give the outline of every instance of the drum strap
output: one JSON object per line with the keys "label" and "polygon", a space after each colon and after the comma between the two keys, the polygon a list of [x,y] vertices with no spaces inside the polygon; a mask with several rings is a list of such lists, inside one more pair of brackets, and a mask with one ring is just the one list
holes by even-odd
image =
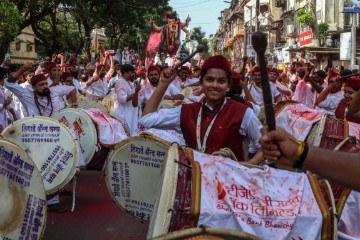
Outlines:
{"label": "drum strap", "polygon": [[203,142],[201,145],[201,130],[202,116],[203,110],[205,103],[205,101],[203,101],[203,103],[200,109],[197,119],[196,134],[198,151],[205,152],[206,148],[206,144],[208,136],[215,121],[218,115],[224,107],[227,102],[227,101],[226,97],[220,109],[213,118],[206,130],[203,140]]}

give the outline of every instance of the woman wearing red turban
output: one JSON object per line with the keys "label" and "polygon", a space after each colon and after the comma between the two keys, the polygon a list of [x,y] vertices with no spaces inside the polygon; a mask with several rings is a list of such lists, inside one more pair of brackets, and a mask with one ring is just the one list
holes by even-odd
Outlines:
{"label": "woman wearing red turban", "polygon": [[[355,110],[359,108],[359,92],[358,94],[360,87],[360,78],[358,77],[350,77],[346,82],[344,90],[344,97],[340,102],[335,112],[335,116],[338,118],[346,119],[346,120],[360,124],[360,111]],[[348,107],[351,106],[350,108]]]}
{"label": "woman wearing red turban", "polygon": [[171,68],[165,69],[161,75],[161,79],[155,91],[144,109],[143,116],[138,122],[148,128],[172,129],[183,133],[187,145],[191,148],[210,154],[222,148],[228,147],[232,150],[239,161],[246,160],[243,149],[243,141],[248,136],[250,140],[250,147],[249,152],[253,154],[259,149],[259,145],[258,141],[261,136],[260,131],[262,126],[255,114],[250,108],[245,105],[226,98],[226,93],[230,86],[231,80],[231,70],[229,62],[222,56],[218,55],[209,58],[205,61],[201,69],[200,81],[205,97],[201,102],[186,104],[170,109],[163,109],[157,110],[163,95],[169,85],[176,76],[176,71]]}

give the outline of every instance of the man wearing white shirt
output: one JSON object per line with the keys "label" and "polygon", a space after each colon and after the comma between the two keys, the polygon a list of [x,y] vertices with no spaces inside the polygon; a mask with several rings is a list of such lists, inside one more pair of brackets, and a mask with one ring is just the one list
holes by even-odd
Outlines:
{"label": "man wearing white shirt", "polygon": [[[148,75],[149,83],[151,84],[145,84],[141,92],[143,96],[143,105],[145,105],[149,100],[154,91],[159,83],[161,70],[158,67],[154,66],[150,66],[148,70]],[[180,91],[173,85],[169,85],[164,95],[163,99],[172,100],[183,100],[184,96],[181,91]]]}
{"label": "man wearing white shirt", "polygon": [[138,120],[141,115],[141,109],[139,106],[139,92],[141,88],[141,84],[134,82],[135,76],[135,69],[132,65],[126,64],[121,67],[121,72],[122,76],[120,78],[115,84],[115,93],[114,112],[114,116],[124,124],[131,135],[133,134],[138,127]]}
{"label": "man wearing white shirt", "polygon": [[[261,81],[260,68],[257,66],[255,66],[252,71],[252,73],[251,77],[253,81],[248,87],[251,94],[257,105],[263,105],[263,101],[262,86]],[[273,103],[277,103],[277,102],[281,101],[281,95],[278,91],[275,86],[272,82],[269,82],[272,96]],[[245,100],[249,101],[249,98]]]}
{"label": "man wearing white shirt", "polygon": [[11,75],[5,82],[5,87],[11,91],[14,95],[18,97],[20,101],[26,109],[28,116],[50,116],[55,113],[64,108],[65,108],[65,103],[63,97],[69,98],[75,106],[77,102],[76,91],[73,86],[65,86],[56,84],[55,86],[49,88],[46,77],[42,74],[34,75],[31,80],[31,84],[33,88],[33,91],[23,87],[15,82],[14,78],[18,72],[23,71],[24,66],[16,72]]}
{"label": "man wearing white shirt", "polygon": [[186,66],[183,66],[179,68],[177,72],[178,74],[178,76],[173,80],[171,84],[178,88],[181,92],[187,80],[191,74],[191,72],[190,68]]}
{"label": "man wearing white shirt", "polygon": [[341,90],[342,86],[342,82],[341,80],[337,80],[338,75],[333,73],[329,75],[328,83],[329,83],[328,87],[323,90],[316,99],[315,102],[315,106],[326,110],[329,114],[334,115],[336,110],[339,105],[340,101],[344,98],[344,91]]}
{"label": "man wearing white shirt", "polygon": [[7,127],[8,123],[7,122],[6,112],[6,108],[12,102],[12,98],[7,98],[5,95],[5,90],[3,87],[5,79],[8,75],[8,69],[4,68],[5,67],[0,67],[0,125],[1,123],[0,129],[2,132],[2,129]]}
{"label": "man wearing white shirt", "polygon": [[167,56],[165,60],[165,65],[167,65],[167,67],[172,67],[174,65],[174,61],[173,57],[171,57],[168,53]]}
{"label": "man wearing white shirt", "polygon": [[158,65],[162,66],[162,64],[160,54],[161,53],[157,52],[156,53],[154,60],[154,64],[155,66]]}
{"label": "man wearing white shirt", "polygon": [[[23,87],[16,83],[17,77],[25,71],[31,68],[31,64],[26,64],[19,69],[19,70],[8,77],[5,81],[5,87],[17,96],[27,111],[28,116],[50,116],[59,111],[65,107],[64,96],[72,101],[72,106],[77,106],[76,89],[72,86],[67,86],[59,85],[59,81],[57,79],[53,82],[53,86],[49,88],[47,79],[44,74],[34,75],[30,81],[33,91]],[[60,205],[60,199],[58,194],[49,199],[47,202],[49,211],[60,213],[67,211],[68,210]]]}
{"label": "man wearing white shirt", "polygon": [[108,93],[108,83],[112,77],[114,72],[114,61],[113,56],[107,54],[106,58],[109,57],[110,61],[110,68],[107,72],[106,69],[106,65],[102,64],[97,65],[95,73],[94,72],[93,77],[86,82],[86,86],[85,90],[87,99],[95,101],[99,101],[103,99]]}
{"label": "man wearing white shirt", "polygon": [[325,72],[321,70],[319,70],[312,75],[314,76],[311,76],[305,79],[307,83],[306,103],[306,105],[310,108],[314,108],[315,106],[315,102],[320,93],[329,85],[325,82],[326,75],[327,76]]}

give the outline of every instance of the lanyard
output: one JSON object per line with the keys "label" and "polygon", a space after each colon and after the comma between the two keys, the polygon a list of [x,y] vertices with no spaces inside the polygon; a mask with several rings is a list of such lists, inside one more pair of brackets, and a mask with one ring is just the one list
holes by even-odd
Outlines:
{"label": "lanyard", "polygon": [[205,102],[205,100],[203,103],[200,109],[197,119],[196,131],[197,145],[198,150],[202,151],[200,152],[205,152],[206,148],[206,144],[208,136],[215,121],[217,117],[220,112],[224,107],[227,101],[226,97],[220,109],[214,117],[211,122],[207,128],[204,137],[202,145],[201,142],[201,126],[203,109]]}

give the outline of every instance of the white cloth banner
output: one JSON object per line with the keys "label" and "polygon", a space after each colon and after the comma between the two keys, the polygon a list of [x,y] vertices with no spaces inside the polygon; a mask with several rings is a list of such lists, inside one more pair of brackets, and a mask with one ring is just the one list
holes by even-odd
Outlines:
{"label": "white cloth banner", "polygon": [[349,126],[349,136],[352,136],[359,140],[360,140],[360,124],[359,124],[352,122],[348,122],[350,121],[347,122]]}
{"label": "white cloth banner", "polygon": [[321,118],[326,112],[319,110],[311,109],[302,104],[289,104],[280,112],[276,118],[276,125],[282,128],[290,134],[295,138],[304,141],[308,135],[314,123],[320,120]]}
{"label": "white cloth banner", "polygon": [[81,109],[97,124],[98,132],[98,137],[99,141],[103,144],[107,144],[111,145],[116,144],[127,138],[128,138],[128,136],[122,124],[117,120],[104,113],[98,109],[96,108],[92,108],[88,109]]}
{"label": "white cloth banner", "polygon": [[348,197],[341,215],[340,218],[338,225],[338,231],[339,239],[343,239],[350,240],[360,239],[360,227],[358,223],[360,214],[360,193],[355,191],[351,191],[350,195]]}
{"label": "white cloth banner", "polygon": [[265,167],[265,169],[252,168],[248,168],[232,160],[225,158],[212,156],[194,151],[194,159],[200,163],[202,176],[201,177],[201,206],[198,224],[212,227],[233,229],[252,234],[264,239],[320,239],[322,227],[322,215],[318,206],[307,176],[302,173],[297,173]]}

